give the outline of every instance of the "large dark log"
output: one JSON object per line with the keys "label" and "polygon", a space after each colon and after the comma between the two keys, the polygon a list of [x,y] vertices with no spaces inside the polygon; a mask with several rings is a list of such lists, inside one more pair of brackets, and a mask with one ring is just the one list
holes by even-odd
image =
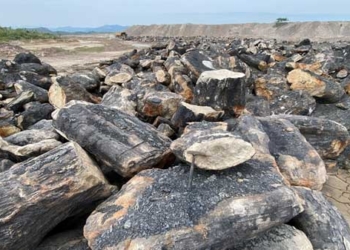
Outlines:
{"label": "large dark log", "polygon": [[240,115],[243,111],[246,103],[245,92],[246,94],[246,85],[243,73],[234,72],[227,70],[216,70],[214,71],[209,71],[202,73],[196,84],[194,94],[194,103],[198,105],[206,106],[210,106],[218,110],[224,110],[230,114]]}
{"label": "large dark log", "polygon": [[0,249],[5,250],[34,249],[46,234],[59,223],[75,213],[79,209],[92,203],[100,199],[108,197],[114,189],[113,187],[108,184],[103,175],[97,166],[83,150],[76,143],[68,143],[41,156],[14,166],[9,170],[0,174],[0,194],[1,198],[0,207]]}
{"label": "large dark log", "polygon": [[322,186],[326,181],[327,175],[325,165],[323,161],[315,149],[307,142],[305,138],[291,122],[277,117],[268,117],[264,118],[259,118],[259,120],[262,124],[265,131],[269,137],[270,140],[269,147],[271,153],[275,158],[278,165],[282,173],[292,185],[303,186],[318,190],[322,190]]}
{"label": "large dark log", "polygon": [[274,172],[274,167],[268,164],[253,159],[235,168],[219,172],[195,170],[192,189],[189,193],[187,185],[188,172],[181,166],[165,170],[154,169],[141,172],[127,183],[118,194],[111,197],[97,208],[88,219],[84,229],[84,235],[88,240],[89,246],[93,249],[138,249],[141,245],[143,249],[226,249],[269,229],[288,221],[303,210],[300,200],[292,190],[284,185],[280,175]]}
{"label": "large dark log", "polygon": [[298,128],[301,133],[312,146],[316,149],[320,156],[324,159],[335,159],[342,153],[345,148],[350,142],[350,137],[349,133],[345,127],[338,123],[330,120],[322,119],[313,117],[281,115],[277,117],[279,118],[286,119],[292,123]]}
{"label": "large dark log", "polygon": [[125,177],[132,176],[136,173],[144,169],[156,166],[163,166],[171,154],[169,147],[172,140],[160,134],[150,125],[142,122],[136,118],[118,110],[101,105],[93,105],[75,104],[73,103],[62,109],[55,115],[54,126],[64,134],[68,138],[79,143],[83,148],[96,157],[96,159],[114,170]]}
{"label": "large dark log", "polygon": [[283,225],[276,227],[257,237],[253,239],[246,241],[231,248],[228,250],[314,250],[314,249],[310,241],[304,233],[289,225],[283,224]]}
{"label": "large dark log", "polygon": [[346,250],[350,249],[350,229],[348,224],[335,207],[325,199],[321,192],[311,190],[299,187],[295,189],[298,193],[305,201],[305,211],[293,219],[292,222],[297,228],[306,234],[313,245],[314,249],[329,249]]}

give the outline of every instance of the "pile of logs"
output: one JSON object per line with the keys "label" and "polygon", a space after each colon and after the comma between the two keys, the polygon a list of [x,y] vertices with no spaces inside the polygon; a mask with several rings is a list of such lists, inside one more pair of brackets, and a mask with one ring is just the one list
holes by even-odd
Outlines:
{"label": "pile of logs", "polygon": [[[106,249],[294,249],[350,249],[349,208],[350,204],[346,169],[350,169],[350,75],[350,44],[311,43],[307,38],[298,44],[277,41],[198,38],[136,38],[145,41],[156,41],[151,48],[129,52],[117,59],[103,62],[93,70],[58,76],[56,70],[30,53],[19,53],[13,61],[0,59],[0,250],[53,249]],[[343,174],[339,180],[333,176],[340,168]]]}

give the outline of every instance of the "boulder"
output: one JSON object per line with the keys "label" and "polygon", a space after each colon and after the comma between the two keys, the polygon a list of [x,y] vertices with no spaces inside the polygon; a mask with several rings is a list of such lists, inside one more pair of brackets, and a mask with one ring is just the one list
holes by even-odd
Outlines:
{"label": "boulder", "polygon": [[91,94],[80,84],[75,82],[68,77],[60,77],[58,78],[53,78],[54,83],[51,86],[48,93],[49,101],[55,108],[61,108],[65,106],[65,104],[72,100],[76,100],[89,102],[94,103],[99,103],[101,98],[96,97]]}
{"label": "boulder", "polygon": [[46,90],[50,90],[49,89],[52,84],[52,82],[51,77],[46,76],[42,76],[34,72],[26,71],[21,71],[19,74],[20,79],[17,80],[23,80],[30,83],[34,85],[42,88]]}
{"label": "boulder", "polygon": [[292,219],[291,223],[297,228],[305,233],[313,245],[314,249],[329,249],[346,250],[350,248],[350,231],[349,226],[339,212],[319,191],[315,191],[305,188],[297,187],[299,188],[295,188],[301,198],[305,200],[305,211]]}
{"label": "boulder", "polygon": [[16,55],[13,61],[18,64],[28,63],[32,63],[41,64],[41,63],[40,59],[30,52],[23,52]]}
{"label": "boulder", "polygon": [[109,67],[109,72],[106,76],[105,80],[105,84],[110,85],[119,84],[123,84],[128,82],[132,79],[135,74],[134,70],[129,66],[124,64],[117,63],[110,66]]}
{"label": "boulder", "polygon": [[16,113],[17,113],[24,109],[23,108],[24,105],[34,100],[34,93],[30,91],[26,91],[21,93],[10,102],[6,105],[6,109],[13,111]]}
{"label": "boulder", "polygon": [[232,168],[221,172],[206,171],[197,169],[194,174],[192,191],[188,192],[187,185],[188,173],[183,165],[166,170],[154,169],[141,172],[124,185],[120,192],[112,196],[98,207],[89,217],[84,228],[84,235],[92,249],[205,249],[228,249],[267,230],[286,222],[303,211],[301,201],[291,189],[284,185],[280,175],[273,170],[273,166],[252,160],[245,163],[236,168]]}
{"label": "boulder", "polygon": [[182,54],[181,61],[188,69],[190,73],[190,76],[195,82],[203,72],[213,70],[215,69],[212,62],[212,59],[206,55],[205,55],[203,51],[199,50],[191,50],[183,55]]}
{"label": "boulder", "polygon": [[52,113],[54,109],[50,104],[46,103],[42,104],[37,102],[32,102],[34,103],[29,103],[30,105],[26,108],[25,106],[25,111],[20,114],[17,118],[17,126],[22,129],[26,129],[41,120],[46,119],[50,119],[51,117],[51,113]]}
{"label": "boulder", "polygon": [[306,90],[309,94],[322,100],[329,103],[336,103],[344,96],[345,92],[339,83],[327,79],[319,76],[311,72],[302,70],[301,69],[297,69],[292,71],[288,74],[287,79],[291,86],[290,86],[292,90]]}
{"label": "boulder", "polygon": [[305,250],[314,250],[314,249],[310,241],[307,237],[302,231],[298,230],[294,227],[284,224],[274,228],[264,233],[257,237],[252,239],[236,245],[229,250],[298,250],[296,249]]}
{"label": "boulder", "polygon": [[171,149],[178,158],[186,162],[191,163],[192,161],[193,155],[195,155],[195,163],[198,168],[210,170],[221,170],[234,167],[252,158],[255,153],[255,150],[252,145],[241,138],[223,130],[217,130],[210,129],[206,130],[202,130],[192,131],[183,135],[182,137],[174,141],[171,145]]}
{"label": "boulder", "polygon": [[111,168],[124,177],[129,177],[144,169],[158,166],[161,167],[165,165],[171,156],[170,146],[171,140],[160,134],[150,125],[142,122],[135,117],[118,110],[101,105],[91,105],[73,102],[54,114],[54,127],[64,134],[66,138],[77,142],[86,150],[90,153],[101,163]]}
{"label": "boulder", "polygon": [[91,158],[76,143],[67,143],[37,158],[15,165],[7,171],[0,174],[0,194],[2,198],[0,205],[0,237],[2,249],[14,250],[21,249],[25,250],[34,249],[40,242],[46,234],[58,224],[70,216],[74,215],[82,207],[86,206],[96,201],[107,197],[111,194],[114,188],[108,184],[100,170]]}
{"label": "boulder", "polygon": [[337,105],[333,104],[317,104],[315,110],[312,114],[313,117],[330,120],[334,121],[342,125],[347,128],[348,131],[350,131],[350,113],[348,109],[345,109]]}
{"label": "boulder", "polygon": [[266,117],[262,118],[258,118],[263,126],[264,130],[269,137],[270,141],[269,145],[269,149],[271,153],[275,158],[281,172],[290,183],[295,186],[303,186],[318,190],[321,190],[324,183],[326,182],[327,176],[325,165],[323,161],[316,150],[307,142],[305,138],[293,124],[287,120],[276,117]]}
{"label": "boulder", "polygon": [[217,110],[224,110],[230,114],[240,115],[244,109],[246,101],[245,95],[246,91],[246,83],[244,77],[246,76],[242,73],[234,72],[227,70],[217,70],[213,71],[208,71],[201,74],[196,84],[194,92],[194,104],[202,106],[209,106]]}
{"label": "boulder", "polygon": [[96,75],[89,73],[84,74],[82,73],[76,73],[70,76],[70,77],[73,83],[74,82],[75,84],[79,84],[83,87],[88,91],[95,91],[99,89],[100,85],[100,81]]}

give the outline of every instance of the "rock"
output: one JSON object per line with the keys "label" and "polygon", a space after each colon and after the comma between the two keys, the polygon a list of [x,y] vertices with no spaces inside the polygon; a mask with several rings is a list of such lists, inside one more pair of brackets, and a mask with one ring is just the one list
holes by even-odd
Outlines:
{"label": "rock", "polygon": [[22,129],[26,129],[41,120],[45,119],[49,119],[51,118],[51,114],[54,109],[51,105],[47,103],[41,104],[42,103],[33,102],[29,107],[25,109],[25,111],[20,114],[21,115],[17,117],[17,126]]}
{"label": "rock", "polygon": [[150,117],[154,117],[159,116],[163,117],[167,119],[171,119],[171,118],[174,114],[183,100],[182,96],[179,95],[175,93],[169,92],[152,92],[144,96],[144,105],[142,111],[143,114]]}
{"label": "rock", "polygon": [[121,64],[117,63],[119,64],[114,64],[110,66],[109,72],[106,76],[105,80],[105,84],[110,85],[127,83],[128,82],[132,79],[135,74],[134,70],[131,67],[124,64]]}
{"label": "rock", "polygon": [[224,114],[224,112],[222,111],[217,111],[210,107],[193,105],[183,102],[181,102],[178,108],[175,113],[171,119],[172,124],[177,127],[180,128],[185,128],[189,122],[197,122],[205,120],[206,121],[219,121]]}
{"label": "rock", "polygon": [[83,87],[88,91],[95,91],[99,89],[100,85],[100,83],[99,78],[95,77],[97,76],[91,73],[85,74],[76,73],[70,76],[70,77],[73,83],[74,82],[75,84],[79,84]]}
{"label": "rock", "polygon": [[175,134],[175,132],[170,125],[163,123],[158,126],[157,131],[158,131],[162,134],[170,138],[174,136]]}
{"label": "rock", "polygon": [[312,250],[314,249],[311,243],[307,237],[304,233],[289,225],[283,224],[283,225],[276,227],[257,237],[234,246],[234,247],[229,250],[294,250],[298,249],[307,250]]}
{"label": "rock", "polygon": [[194,131],[185,134],[180,138],[176,140],[171,144],[171,148],[174,154],[180,159],[189,163],[192,163],[192,156],[191,152],[196,152],[195,163],[198,168],[210,170],[221,170],[233,167],[245,162],[253,157],[255,150],[252,145],[241,138],[225,131],[215,130],[200,130]]}
{"label": "rock", "polygon": [[93,74],[97,76],[100,80],[104,80],[106,76],[106,73],[104,71],[97,67],[95,67],[92,72]]}
{"label": "rock", "polygon": [[23,146],[29,144],[36,143],[44,140],[53,139],[57,140],[59,139],[59,135],[55,132],[54,131],[50,131],[31,129],[33,130],[26,130],[4,138],[4,140],[11,144],[19,146]]}
{"label": "rock", "polygon": [[44,119],[42,120],[41,120],[33,125],[29,127],[28,126],[28,130],[38,130],[51,132],[55,132],[55,129],[52,124],[52,120],[48,120]]}
{"label": "rock", "polygon": [[45,89],[38,87],[37,86],[22,80],[20,80],[16,82],[14,86],[17,93],[18,94],[20,94],[26,91],[33,92],[35,102],[36,101],[38,101],[42,103],[48,102],[48,93]]}
{"label": "rock", "polygon": [[14,163],[11,161],[7,159],[0,159],[0,173],[6,171],[12,167],[15,163]]}
{"label": "rock", "polygon": [[328,249],[347,250],[350,246],[350,230],[348,225],[336,208],[327,201],[321,192],[298,187],[300,188],[295,188],[300,196],[305,200],[305,211],[299,215],[292,219],[292,223],[294,226],[305,233],[313,245],[314,249]]}
{"label": "rock", "polygon": [[270,103],[264,98],[256,96],[248,95],[247,98],[245,110],[247,111],[244,111],[255,116],[262,116],[262,117],[271,115],[270,107]]}
{"label": "rock", "polygon": [[298,63],[293,62],[290,62],[286,63],[286,69],[288,70],[301,69],[301,70],[313,72],[315,74],[320,76],[323,74],[322,65],[320,62],[317,62],[312,64]]}
{"label": "rock", "polygon": [[192,50],[182,55],[181,60],[182,63],[187,67],[191,74],[191,79],[192,77],[195,82],[203,72],[213,70],[215,69],[212,62],[211,58],[205,55],[203,51],[197,50]]}
{"label": "rock", "polygon": [[336,77],[342,79],[346,78],[348,75],[348,71],[345,69],[340,70],[337,74]]}
{"label": "rock", "polygon": [[24,109],[23,108],[24,105],[30,102],[34,99],[34,93],[30,91],[26,91],[19,94],[19,95],[6,105],[6,109],[14,111],[16,113],[17,113]]}
{"label": "rock", "polygon": [[275,99],[279,97],[289,90],[289,86],[288,86],[286,78],[284,76],[276,74],[266,74],[261,77],[257,78],[254,83],[254,87],[255,93],[258,96],[264,97],[265,99],[271,101],[269,100]]}
{"label": "rock", "polygon": [[228,70],[217,70],[213,71],[209,71],[202,73],[200,77],[197,82],[194,93],[194,104],[202,106],[209,106],[217,110],[224,110],[230,114],[240,115],[244,109],[246,101],[245,96],[246,88],[245,90],[246,85],[244,77],[245,75],[242,73],[233,72]]}
{"label": "rock", "polygon": [[103,97],[101,104],[106,106],[120,110],[125,112],[131,115],[135,115],[136,113],[137,102],[137,98],[136,94],[132,91],[128,89],[123,88],[117,85],[113,85],[109,90]]}
{"label": "rock", "polygon": [[312,114],[313,117],[317,117],[323,119],[332,120],[339,123],[347,128],[348,131],[350,131],[350,114],[349,110],[343,109],[336,106],[338,105],[332,104],[317,104],[315,110]]}
{"label": "rock", "polygon": [[0,193],[2,200],[0,207],[0,237],[2,248],[10,250],[21,249],[34,249],[46,234],[59,223],[75,213],[82,207],[86,206],[100,199],[108,197],[114,189],[108,184],[103,175],[97,166],[85,152],[76,143],[67,143],[37,158],[15,165],[9,170],[0,174]]}
{"label": "rock", "polygon": [[89,102],[94,103],[100,103],[100,98],[94,96],[88,92],[86,90],[83,86],[73,81],[68,77],[53,78],[54,83],[51,86],[48,93],[49,101],[55,108],[60,108],[64,107],[66,103],[70,102],[72,100],[77,100]]}
{"label": "rock", "polygon": [[345,148],[350,142],[350,137],[349,133],[345,127],[338,123],[330,120],[323,119],[312,117],[300,116],[295,116],[283,115],[277,117],[283,119],[290,121],[293,125],[297,127],[301,133],[312,146],[316,149],[319,154],[324,160],[329,159],[335,159],[343,152]]}
{"label": "rock", "polygon": [[101,163],[111,168],[124,177],[129,177],[144,169],[158,166],[161,167],[165,165],[171,156],[170,146],[171,140],[167,138],[159,133],[150,125],[144,123],[136,118],[118,110],[101,105],[97,105],[77,104],[71,103],[54,115],[54,127],[63,133],[65,137],[78,143],[91,154]]}
{"label": "rock", "polygon": [[161,67],[159,66],[155,67],[153,67],[153,72],[154,72],[158,83],[162,84],[166,86],[168,86],[169,85],[171,81],[171,77],[167,71]]}
{"label": "rock", "polygon": [[42,76],[36,73],[28,71],[23,71],[19,73],[20,79],[17,80],[23,80],[30,83],[34,85],[42,88],[46,90],[49,90],[50,86],[51,86],[52,82],[51,78],[46,76]]}
{"label": "rock", "polygon": [[326,181],[327,177],[326,169],[323,161],[315,149],[307,142],[305,138],[291,122],[277,117],[267,117],[263,118],[258,118],[262,125],[270,140],[269,147],[270,152],[275,158],[281,172],[290,183],[295,186],[302,186],[311,188],[317,190],[321,190],[323,185]]}
{"label": "rock", "polygon": [[30,52],[24,52],[16,55],[13,61],[16,63],[20,64],[27,63],[32,63],[41,64],[41,63],[40,59]]}
{"label": "rock", "polygon": [[40,244],[36,249],[37,250],[91,250],[88,245],[86,240],[83,235],[83,232],[80,230],[71,230],[65,232],[59,233],[48,237],[42,242]]}
{"label": "rock", "polygon": [[345,93],[340,84],[331,81],[325,78],[320,77],[312,73],[302,70],[298,69],[290,72],[287,77],[288,82],[291,84],[291,90],[303,90],[307,91],[311,95],[321,99],[327,102],[332,103],[338,102],[344,95]]}
{"label": "rock", "polygon": [[57,73],[57,72],[53,67],[49,65],[44,63],[40,64],[36,63],[23,63],[19,65],[19,71],[28,71],[36,73],[39,75],[44,76],[56,75]]}
{"label": "rock", "polygon": [[131,249],[227,249],[273,227],[288,221],[303,210],[299,199],[293,191],[282,184],[281,176],[273,171],[274,167],[257,161],[249,161],[235,168],[220,172],[213,172],[197,169],[194,173],[192,192],[188,192],[187,185],[188,175],[183,166],[165,170],[155,169],[144,171],[133,178],[124,186],[120,192],[110,197],[107,201],[103,203],[90,215],[84,228],[84,235],[92,249],[123,249],[127,247]]}
{"label": "rock", "polygon": [[6,137],[19,132],[22,130],[16,126],[16,120],[12,117],[11,117],[4,119],[0,119],[0,136],[2,137]]}

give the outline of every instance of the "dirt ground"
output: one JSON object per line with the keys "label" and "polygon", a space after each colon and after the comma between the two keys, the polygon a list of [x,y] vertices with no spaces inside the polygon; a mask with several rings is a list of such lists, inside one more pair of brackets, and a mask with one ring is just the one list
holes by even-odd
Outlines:
{"label": "dirt ground", "polygon": [[7,43],[0,43],[0,59],[8,59],[12,60],[17,53],[25,51],[30,51],[39,57],[42,61],[51,64],[60,73],[68,73],[80,70],[93,68],[101,61],[115,59],[124,53],[136,48],[139,49],[150,47],[148,44],[137,43],[130,41],[124,41],[116,38],[111,34],[97,34],[95,35],[79,35],[63,36],[57,39],[51,40],[14,41]]}

